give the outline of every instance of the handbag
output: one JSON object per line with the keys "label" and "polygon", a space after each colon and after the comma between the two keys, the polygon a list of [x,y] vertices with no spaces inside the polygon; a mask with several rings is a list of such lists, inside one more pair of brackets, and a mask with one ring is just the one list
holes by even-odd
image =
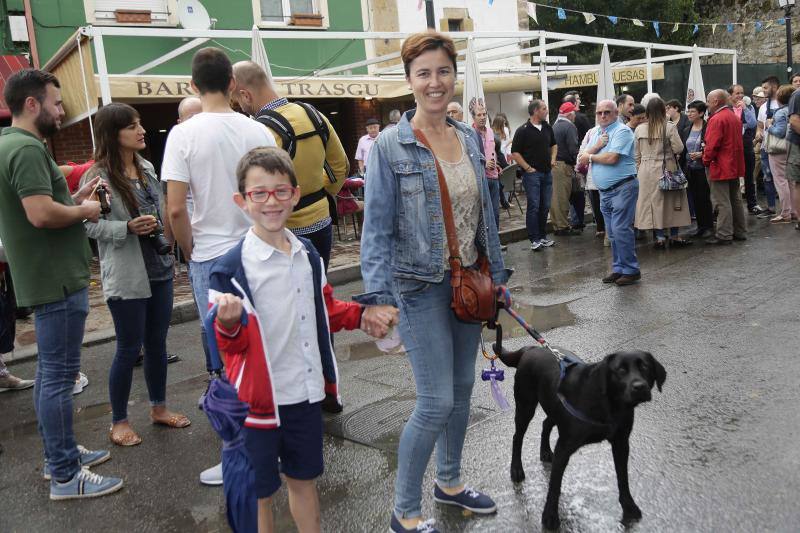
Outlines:
{"label": "handbag", "polygon": [[788,136],[790,127],[787,123],[787,131],[783,138],[775,135],[767,135],[766,139],[763,144],[763,148],[768,154],[775,155],[785,154],[788,153],[789,145]]}
{"label": "handbag", "polygon": [[443,217],[447,237],[449,256],[448,262],[451,269],[451,288],[452,292],[451,307],[459,320],[470,323],[481,323],[494,320],[497,313],[497,302],[496,289],[489,271],[489,262],[487,257],[479,253],[477,268],[463,266],[459,252],[459,244],[454,221],[451,201],[444,175],[437,159],[427,139],[420,129],[414,129],[414,133],[417,139],[430,150],[434,157],[440,190]]}
{"label": "handbag", "polygon": [[671,153],[671,149],[665,127],[664,134],[664,159],[662,165],[662,175],[659,181],[659,189],[663,191],[683,190],[687,187],[688,183],[687,179],[682,170],[678,161],[677,155],[673,153],[673,157],[676,164],[676,171],[671,171],[666,168],[667,154]]}

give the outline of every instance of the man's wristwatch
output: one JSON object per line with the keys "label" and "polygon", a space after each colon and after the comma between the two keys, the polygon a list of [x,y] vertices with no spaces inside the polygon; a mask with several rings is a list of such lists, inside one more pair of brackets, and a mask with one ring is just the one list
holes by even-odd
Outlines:
{"label": "man's wristwatch", "polygon": [[589,154],[589,158],[588,159],[589,163],[592,163],[592,159],[594,154]]}

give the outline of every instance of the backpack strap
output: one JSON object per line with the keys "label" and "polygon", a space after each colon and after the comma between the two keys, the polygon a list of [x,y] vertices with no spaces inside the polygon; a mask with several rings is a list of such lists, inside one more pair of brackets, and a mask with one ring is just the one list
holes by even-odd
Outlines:
{"label": "backpack strap", "polygon": [[279,113],[273,110],[264,110],[260,115],[256,117],[256,120],[275,132],[281,139],[283,149],[289,153],[290,158],[294,159],[296,151],[296,143],[297,137],[293,128],[287,119]]}
{"label": "backpack strap", "polygon": [[318,110],[310,104],[303,102],[295,102],[304,109],[309,119],[314,126],[314,131],[304,135],[309,136],[316,134],[321,137],[324,147],[327,147],[327,143],[330,137],[330,132],[327,124]]}

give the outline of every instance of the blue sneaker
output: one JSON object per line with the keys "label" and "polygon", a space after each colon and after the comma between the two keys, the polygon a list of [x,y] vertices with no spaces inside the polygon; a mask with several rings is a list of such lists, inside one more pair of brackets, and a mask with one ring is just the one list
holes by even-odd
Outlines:
{"label": "blue sneaker", "polygon": [[[95,466],[103,463],[107,461],[111,458],[110,452],[106,450],[97,450],[93,451],[87,449],[81,445],[76,445],[80,455],[80,464],[81,468]],[[51,480],[51,474],[48,462],[45,458],[43,470],[43,478],[48,481]]]}
{"label": "blue sneaker", "polygon": [[490,514],[496,512],[497,508],[495,503],[489,496],[485,495],[470,487],[466,486],[462,492],[452,496],[447,494],[436,484],[434,486],[434,500],[439,503],[461,507],[477,514]]}
{"label": "blue sneaker", "polygon": [[61,483],[51,479],[50,496],[50,500],[57,500],[80,499],[97,497],[109,494],[117,491],[121,489],[123,485],[123,480],[119,478],[105,477],[93,473],[87,468],[83,468],[75,474],[71,480]]}
{"label": "blue sneaker", "polygon": [[411,529],[404,528],[393,512],[392,515],[390,532],[395,533],[439,533],[439,531],[434,528],[435,520],[431,519],[419,523],[415,528]]}

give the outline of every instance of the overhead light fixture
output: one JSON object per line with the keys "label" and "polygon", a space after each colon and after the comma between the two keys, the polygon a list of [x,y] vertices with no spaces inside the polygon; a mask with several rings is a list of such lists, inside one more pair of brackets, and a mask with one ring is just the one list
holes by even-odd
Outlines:
{"label": "overhead light fixture", "polygon": [[795,0],[779,0],[779,6],[783,8],[789,7],[795,5]]}
{"label": "overhead light fixture", "polygon": [[340,112],[336,111],[332,111],[328,114],[332,115],[336,115]]}
{"label": "overhead light fixture", "polygon": [[158,132],[161,133],[165,133],[168,131],[165,129],[159,129]]}
{"label": "overhead light fixture", "polygon": [[626,85],[625,85],[621,87],[621,91],[623,92],[627,92],[629,89],[630,88]]}

